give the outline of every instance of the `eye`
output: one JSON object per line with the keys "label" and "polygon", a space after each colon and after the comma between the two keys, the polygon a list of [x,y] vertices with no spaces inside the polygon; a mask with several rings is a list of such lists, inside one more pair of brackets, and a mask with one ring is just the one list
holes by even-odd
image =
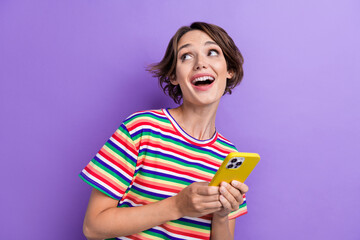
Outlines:
{"label": "eye", "polygon": [[208,56],[215,56],[219,55],[219,52],[217,50],[213,49],[209,51]]}
{"label": "eye", "polygon": [[191,59],[191,55],[188,53],[186,53],[181,56],[181,60],[184,61],[190,59]]}

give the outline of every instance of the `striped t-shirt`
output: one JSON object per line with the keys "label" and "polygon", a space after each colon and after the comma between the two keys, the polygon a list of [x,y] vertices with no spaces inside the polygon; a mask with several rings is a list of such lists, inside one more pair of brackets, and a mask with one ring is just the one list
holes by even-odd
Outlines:
{"label": "striped t-shirt", "polygon": [[[228,153],[237,151],[233,144],[231,143],[219,133],[215,133],[211,139],[205,140],[197,140],[186,133],[172,117],[167,109],[137,112],[126,119],[85,168],[81,171],[80,176],[84,181],[105,194],[119,201],[118,207],[134,207],[152,203],[175,195],[193,182],[209,182]],[[210,239],[211,215],[201,217],[185,217],[165,223],[134,235],[114,239]],[[229,219],[233,219],[248,212],[245,198],[243,203],[236,212],[229,213]]]}

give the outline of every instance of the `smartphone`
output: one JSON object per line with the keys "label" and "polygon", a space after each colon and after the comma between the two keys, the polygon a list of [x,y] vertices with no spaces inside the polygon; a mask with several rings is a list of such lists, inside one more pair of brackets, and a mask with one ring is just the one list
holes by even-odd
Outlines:
{"label": "smartphone", "polygon": [[259,154],[255,153],[233,152],[229,153],[221,165],[209,184],[209,186],[219,186],[222,181],[229,183],[233,180],[236,180],[244,183],[247,178],[260,160]]}

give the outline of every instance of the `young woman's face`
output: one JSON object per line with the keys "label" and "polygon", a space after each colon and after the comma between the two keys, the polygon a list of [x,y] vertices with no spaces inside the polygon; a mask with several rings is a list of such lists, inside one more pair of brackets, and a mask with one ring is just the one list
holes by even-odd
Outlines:
{"label": "young woman's face", "polygon": [[183,102],[198,105],[208,105],[216,103],[219,103],[221,97],[224,93],[226,85],[226,79],[232,77],[232,73],[227,72],[227,65],[221,48],[204,32],[197,30],[193,30],[183,35],[178,43],[178,50],[176,70],[176,78],[171,80],[171,83],[175,85],[179,84],[182,92]]}

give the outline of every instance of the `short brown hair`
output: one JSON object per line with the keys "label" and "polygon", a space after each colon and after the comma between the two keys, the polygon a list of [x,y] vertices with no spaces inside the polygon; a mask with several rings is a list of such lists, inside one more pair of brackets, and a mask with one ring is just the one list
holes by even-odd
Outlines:
{"label": "short brown hair", "polygon": [[243,67],[242,67],[244,60],[239,50],[232,39],[224,29],[216,25],[203,22],[195,22],[188,26],[184,26],[178,29],[178,30],[169,42],[163,59],[158,63],[151,65],[148,69],[153,75],[159,79],[159,83],[165,93],[169,95],[175,102],[179,104],[182,98],[182,93],[179,85],[173,85],[170,80],[176,78],[176,70],[178,49],[178,43],[181,37],[186,33],[193,30],[199,30],[205,33],[216,42],[223,51],[227,66],[227,70],[233,72],[233,76],[231,79],[227,79],[227,82],[224,94],[228,93],[231,94],[233,88],[237,86],[241,81],[243,77]]}

